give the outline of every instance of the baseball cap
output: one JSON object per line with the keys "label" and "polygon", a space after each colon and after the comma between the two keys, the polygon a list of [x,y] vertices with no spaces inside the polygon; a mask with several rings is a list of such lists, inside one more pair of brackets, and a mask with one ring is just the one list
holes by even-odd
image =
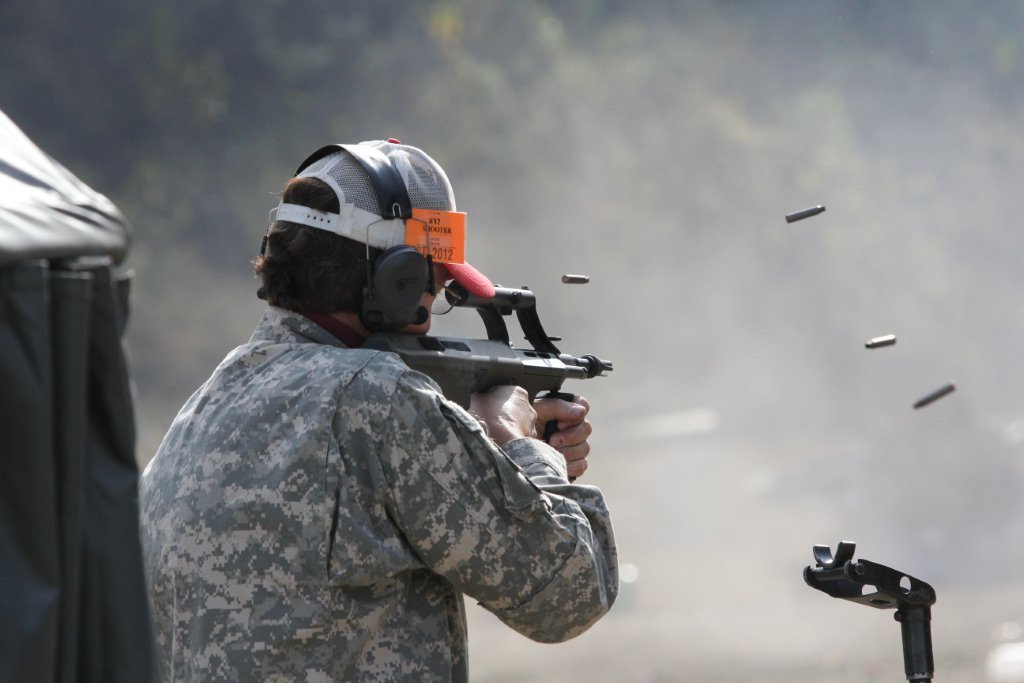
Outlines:
{"label": "baseball cap", "polygon": [[[405,244],[406,235],[405,220],[384,220],[376,190],[366,170],[353,155],[339,148],[314,161],[297,172],[295,177],[313,177],[327,184],[339,198],[340,213],[334,214],[283,202],[278,206],[276,220],[290,221],[329,231],[375,248],[384,249]],[[442,167],[421,149],[391,139],[359,142],[360,146],[371,147],[384,154],[401,177],[413,208],[454,212],[456,207],[453,189]],[[490,299],[495,293],[494,285],[488,277],[467,262],[443,264],[452,278],[474,295]]]}

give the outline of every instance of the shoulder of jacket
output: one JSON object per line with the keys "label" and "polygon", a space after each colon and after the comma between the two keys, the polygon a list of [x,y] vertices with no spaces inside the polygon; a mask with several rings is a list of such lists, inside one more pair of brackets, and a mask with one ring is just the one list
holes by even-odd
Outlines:
{"label": "shoulder of jacket", "polygon": [[440,390],[433,380],[419,372],[408,367],[396,353],[369,349],[353,349],[329,347],[316,354],[325,356],[327,365],[324,369],[336,378],[350,390],[368,391],[372,388],[375,393],[381,393],[390,399],[397,394],[418,396],[424,394],[440,394]]}

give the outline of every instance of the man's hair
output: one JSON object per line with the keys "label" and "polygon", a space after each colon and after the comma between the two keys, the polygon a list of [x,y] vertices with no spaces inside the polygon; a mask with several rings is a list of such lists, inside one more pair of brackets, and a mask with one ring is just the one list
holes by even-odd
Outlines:
{"label": "man's hair", "polygon": [[[338,311],[359,312],[362,301],[362,290],[366,282],[367,266],[367,245],[327,231],[287,221],[276,221],[269,229],[265,252],[255,260],[255,272],[263,280],[262,295],[269,304],[297,312],[315,312],[326,313]],[[283,189],[283,201],[333,213],[339,213],[340,205],[337,197],[327,184],[315,178],[299,177],[290,180]],[[380,255],[381,249],[369,248],[371,262]]]}

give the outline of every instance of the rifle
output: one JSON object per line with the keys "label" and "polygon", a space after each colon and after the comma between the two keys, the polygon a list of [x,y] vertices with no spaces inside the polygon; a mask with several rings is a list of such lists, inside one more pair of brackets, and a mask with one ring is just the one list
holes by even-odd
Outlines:
{"label": "rifle", "polygon": [[[590,354],[578,357],[562,353],[554,343],[561,339],[546,334],[537,314],[535,294],[527,288],[518,289],[495,287],[495,297],[484,299],[472,295],[454,281],[446,287],[445,296],[452,307],[474,307],[482,319],[487,333],[487,339],[452,338],[400,333],[375,333],[362,347],[397,353],[409,367],[427,374],[439,384],[445,397],[468,409],[471,394],[486,391],[494,386],[511,384],[523,387],[531,398],[558,398],[571,401],[574,395],[559,391],[564,380],[598,377],[612,370],[612,363]],[[531,349],[512,348],[504,318],[514,311]],[[549,423],[544,439],[556,428]]]}

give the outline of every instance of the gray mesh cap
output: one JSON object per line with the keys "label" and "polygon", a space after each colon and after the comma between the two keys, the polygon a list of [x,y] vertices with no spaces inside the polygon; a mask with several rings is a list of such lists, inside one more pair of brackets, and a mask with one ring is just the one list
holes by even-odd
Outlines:
{"label": "gray mesh cap", "polygon": [[[294,222],[329,231],[375,248],[386,249],[405,243],[405,220],[383,220],[384,211],[380,207],[375,189],[366,170],[352,155],[339,149],[313,162],[297,173],[296,177],[314,177],[326,183],[338,195],[340,214],[318,211],[308,207],[282,202],[278,207],[275,220]],[[402,178],[412,207],[445,211],[456,211],[456,203],[451,183],[440,165],[419,148],[401,144],[397,139],[362,141],[359,146],[372,147],[385,155]],[[491,298],[495,288],[489,279],[468,263],[445,263],[446,267],[453,278],[478,297]]]}

